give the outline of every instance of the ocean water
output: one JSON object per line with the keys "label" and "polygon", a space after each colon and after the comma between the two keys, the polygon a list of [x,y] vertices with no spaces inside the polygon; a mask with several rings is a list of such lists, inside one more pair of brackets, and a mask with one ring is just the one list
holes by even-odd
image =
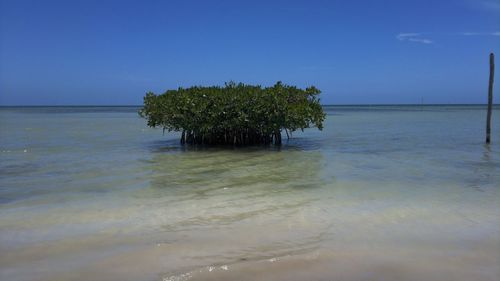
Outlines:
{"label": "ocean water", "polygon": [[280,147],[266,146],[246,147],[184,147],[178,144],[178,134],[148,128],[135,107],[94,107],[0,108],[0,280],[118,280],[122,281],[159,280],[169,281],[192,280],[398,280],[475,280],[500,280],[500,110],[493,111],[492,145],[484,145],[485,106],[327,106],[328,115],[323,132],[311,129],[296,133]]}

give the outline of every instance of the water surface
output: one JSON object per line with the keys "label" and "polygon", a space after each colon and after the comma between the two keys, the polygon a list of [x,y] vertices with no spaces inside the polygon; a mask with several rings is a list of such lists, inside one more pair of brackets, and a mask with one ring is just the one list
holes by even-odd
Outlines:
{"label": "water surface", "polygon": [[324,131],[310,130],[295,133],[282,147],[260,146],[245,148],[223,147],[181,147],[176,133],[162,134],[161,130],[147,128],[134,107],[52,107],[0,108],[0,280],[340,280],[498,280],[500,276],[500,131],[500,110],[493,112],[493,143],[489,146],[484,145],[485,106],[336,106],[324,108],[328,114]]}

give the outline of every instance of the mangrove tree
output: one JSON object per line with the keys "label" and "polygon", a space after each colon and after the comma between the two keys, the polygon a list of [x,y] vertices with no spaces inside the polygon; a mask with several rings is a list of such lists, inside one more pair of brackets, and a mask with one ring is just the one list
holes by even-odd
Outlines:
{"label": "mangrove tree", "polygon": [[319,101],[320,90],[313,86],[303,89],[277,82],[274,86],[268,87],[254,86],[231,82],[222,86],[179,88],[175,90],[168,90],[164,93],[159,95],[149,92],[144,96],[144,105],[138,114],[147,119],[148,126],[164,128],[162,130],[181,132],[180,143],[185,144],[224,144],[241,145],[264,144],[281,144],[283,131],[288,135],[296,130],[315,127],[322,131],[325,115]]}

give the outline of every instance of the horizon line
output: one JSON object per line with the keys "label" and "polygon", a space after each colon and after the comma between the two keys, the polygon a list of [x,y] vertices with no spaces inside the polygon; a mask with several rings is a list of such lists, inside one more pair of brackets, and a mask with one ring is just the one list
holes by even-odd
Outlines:
{"label": "horizon line", "polygon": [[[368,103],[360,104],[350,103],[348,104],[320,104],[323,106],[453,106],[476,105],[483,105],[487,106],[487,103],[430,103],[426,104],[418,103]],[[67,105],[0,105],[0,108],[5,107],[141,107],[144,105],[97,105],[93,104],[75,105],[69,104]],[[500,105],[500,103],[493,103],[493,105]]]}

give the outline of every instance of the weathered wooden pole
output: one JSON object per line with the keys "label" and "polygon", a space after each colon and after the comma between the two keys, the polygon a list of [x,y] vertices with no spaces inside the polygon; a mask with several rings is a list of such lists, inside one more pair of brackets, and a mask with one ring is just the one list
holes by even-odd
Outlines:
{"label": "weathered wooden pole", "polygon": [[491,53],[489,63],[490,61],[490,74],[489,78],[488,99],[487,117],[486,128],[486,143],[489,144],[491,140],[491,117],[492,113],[493,93],[494,72],[495,65],[494,67],[494,55],[495,54]]}

